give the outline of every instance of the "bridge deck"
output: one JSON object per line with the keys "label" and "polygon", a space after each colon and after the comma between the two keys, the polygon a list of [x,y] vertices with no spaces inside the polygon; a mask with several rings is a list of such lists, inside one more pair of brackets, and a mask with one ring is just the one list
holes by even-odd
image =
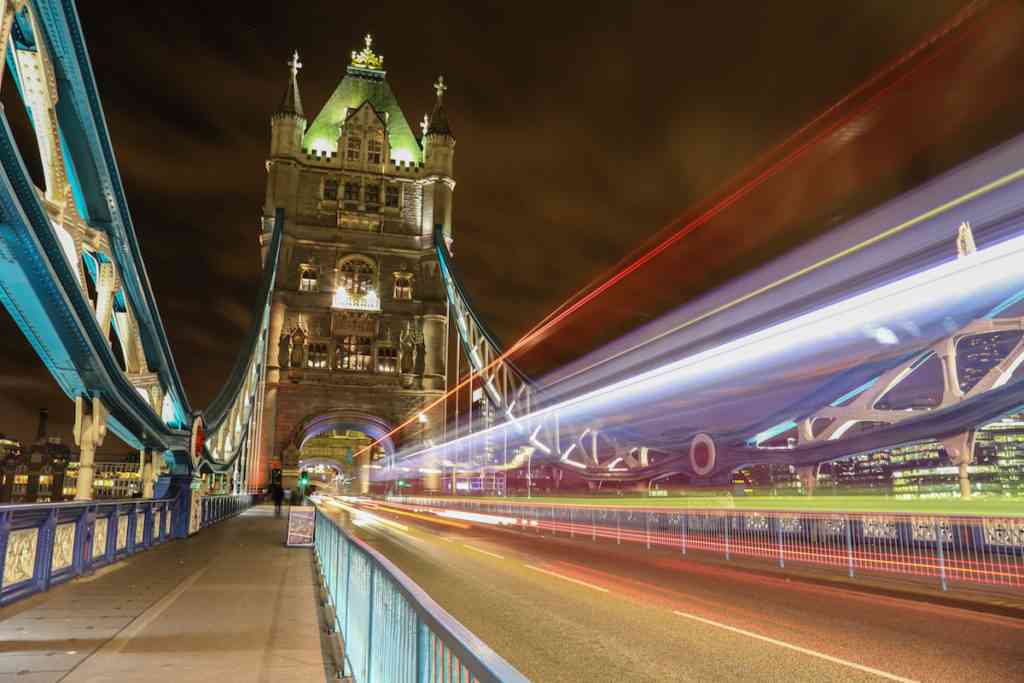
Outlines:
{"label": "bridge deck", "polygon": [[324,681],[325,675],[317,613],[311,551],[283,547],[284,521],[272,517],[272,508],[261,506],[206,530],[185,541],[172,542],[0,611],[0,680],[22,683],[105,681]]}

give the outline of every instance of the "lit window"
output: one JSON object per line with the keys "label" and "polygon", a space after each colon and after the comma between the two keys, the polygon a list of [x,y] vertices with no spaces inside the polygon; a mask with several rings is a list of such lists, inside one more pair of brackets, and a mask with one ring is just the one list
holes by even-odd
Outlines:
{"label": "lit window", "polygon": [[359,184],[355,182],[347,182],[344,187],[344,201],[357,202],[359,201],[360,189]]}
{"label": "lit window", "polygon": [[377,284],[376,269],[372,262],[358,258],[351,258],[342,262],[338,270],[338,286],[331,305],[335,308],[365,310],[380,310],[380,301],[376,286]]}
{"label": "lit window", "polygon": [[405,274],[395,274],[393,297],[396,300],[412,300],[412,278]]}
{"label": "lit window", "polygon": [[340,338],[336,363],[336,369],[356,371],[368,371],[371,367],[371,339],[367,337],[348,335]]}
{"label": "lit window", "polygon": [[365,189],[365,203],[368,205],[380,205],[380,185],[367,185]]}
{"label": "lit window", "polygon": [[365,261],[352,259],[344,262],[339,269],[341,278],[340,287],[353,294],[366,295],[373,287],[375,276],[375,269],[371,264]]}
{"label": "lit window", "polygon": [[338,192],[339,184],[337,179],[331,178],[324,179],[322,196],[324,200],[336,201],[338,197]]}
{"label": "lit window", "polygon": [[314,343],[309,345],[307,357],[307,368],[326,369],[328,366],[328,354],[327,345],[322,343]]}
{"label": "lit window", "polygon": [[385,204],[387,207],[396,208],[399,206],[399,188],[396,186],[387,186],[385,194]]}
{"label": "lit window", "polygon": [[378,348],[377,355],[377,371],[381,373],[393,373],[397,372],[398,360],[398,350],[394,347],[386,346]]}
{"label": "lit window", "polygon": [[316,271],[309,269],[303,269],[300,276],[299,288],[301,292],[314,292],[318,291],[318,277]]}
{"label": "lit window", "polygon": [[347,150],[346,159],[349,161],[357,161],[361,159],[362,142],[360,138],[356,137],[349,137],[347,145]]}

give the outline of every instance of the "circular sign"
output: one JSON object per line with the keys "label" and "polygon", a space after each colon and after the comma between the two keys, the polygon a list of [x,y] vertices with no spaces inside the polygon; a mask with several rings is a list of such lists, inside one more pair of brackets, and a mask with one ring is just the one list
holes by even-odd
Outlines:
{"label": "circular sign", "polygon": [[189,452],[194,466],[197,466],[201,458],[205,442],[205,426],[203,418],[201,414],[196,414],[192,423]]}

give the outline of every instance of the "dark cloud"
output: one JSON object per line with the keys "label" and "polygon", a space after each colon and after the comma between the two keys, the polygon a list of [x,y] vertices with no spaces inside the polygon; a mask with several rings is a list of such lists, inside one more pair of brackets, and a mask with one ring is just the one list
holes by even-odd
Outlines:
{"label": "dark cloud", "polygon": [[[432,81],[442,71],[450,85],[446,102],[458,141],[456,156],[455,234],[459,266],[484,318],[507,340],[513,340],[573,291],[610,266],[765,149],[958,9],[958,0],[905,3],[871,0],[819,3],[531,3],[374,3],[364,6],[335,3],[127,3],[90,0],[79,8],[142,251],[180,371],[195,407],[207,405],[225,379],[246,327],[259,274],[256,221],[263,198],[270,115],[284,90],[288,55],[297,47],[306,66],[300,77],[306,112],[311,119],[344,72],[350,50],[372,31],[408,120],[415,123],[432,104]],[[47,393],[22,392],[0,381],[0,429],[31,437],[36,408],[45,404],[66,428],[72,409],[49,382]],[[0,332],[0,377],[46,381],[34,354],[5,315]]]}

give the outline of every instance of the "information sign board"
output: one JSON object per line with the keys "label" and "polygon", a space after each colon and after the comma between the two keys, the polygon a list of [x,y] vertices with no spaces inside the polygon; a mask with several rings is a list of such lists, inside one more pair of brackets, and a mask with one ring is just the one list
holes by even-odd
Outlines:
{"label": "information sign board", "polygon": [[315,510],[314,506],[293,506],[288,508],[288,524],[286,546],[293,547],[312,547],[314,542]]}

